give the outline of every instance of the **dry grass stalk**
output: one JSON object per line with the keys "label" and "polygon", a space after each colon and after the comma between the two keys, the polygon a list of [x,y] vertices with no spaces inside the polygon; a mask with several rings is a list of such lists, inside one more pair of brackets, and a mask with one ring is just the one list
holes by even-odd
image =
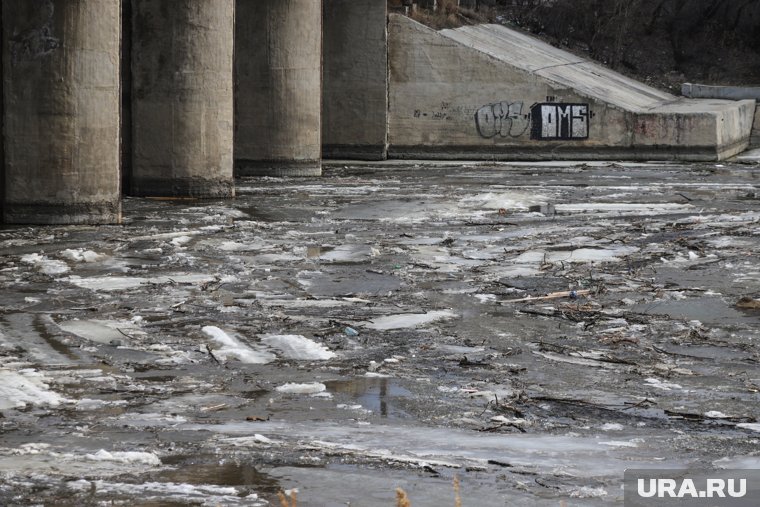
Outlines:
{"label": "dry grass stalk", "polygon": [[297,494],[296,490],[291,490],[289,499],[283,491],[279,491],[277,494],[281,504],[281,507],[297,507]]}
{"label": "dry grass stalk", "polygon": [[411,503],[405,491],[400,488],[396,488],[396,498],[397,502],[396,507],[411,507]]}
{"label": "dry grass stalk", "polygon": [[462,507],[461,497],[460,490],[460,482],[458,476],[455,475],[453,480],[453,484],[455,495],[455,507]]}

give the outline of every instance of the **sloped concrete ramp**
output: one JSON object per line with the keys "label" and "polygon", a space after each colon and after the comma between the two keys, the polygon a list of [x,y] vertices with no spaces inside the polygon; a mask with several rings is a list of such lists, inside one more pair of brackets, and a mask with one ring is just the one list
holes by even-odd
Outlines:
{"label": "sloped concrete ramp", "polygon": [[404,16],[393,14],[389,20],[389,158],[491,159],[549,159],[720,160],[741,153],[748,146],[755,110],[755,101],[695,100],[682,98],[660,91],[526,35],[499,25],[481,25],[437,32]]}

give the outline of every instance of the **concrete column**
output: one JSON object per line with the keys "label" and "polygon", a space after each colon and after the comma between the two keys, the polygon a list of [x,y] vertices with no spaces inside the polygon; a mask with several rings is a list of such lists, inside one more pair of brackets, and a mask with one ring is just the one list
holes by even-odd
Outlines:
{"label": "concrete column", "polygon": [[322,138],[324,158],[382,160],[386,157],[388,107],[387,32],[387,2],[375,0],[324,0],[323,29],[324,38],[323,65],[323,129]]}
{"label": "concrete column", "polygon": [[233,163],[233,57],[235,0],[133,0],[132,67],[132,137],[133,155],[129,193],[140,196],[219,197],[234,196]]}
{"label": "concrete column", "polygon": [[321,67],[322,29],[321,0],[237,0],[238,20],[236,30],[236,123],[235,150],[236,168],[239,175],[312,176],[321,174]]}
{"label": "concrete column", "polygon": [[3,218],[6,223],[60,224],[115,223],[120,221],[119,132],[119,92],[120,0],[2,0],[3,17],[3,64],[5,175]]}

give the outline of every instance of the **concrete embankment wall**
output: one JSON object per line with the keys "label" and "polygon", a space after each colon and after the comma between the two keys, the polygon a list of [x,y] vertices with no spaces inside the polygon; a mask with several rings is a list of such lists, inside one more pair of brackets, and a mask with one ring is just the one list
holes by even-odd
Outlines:
{"label": "concrete embankment wall", "polygon": [[348,158],[370,160],[383,160],[386,154],[387,114],[387,2],[374,0],[325,0],[323,15],[323,44],[322,149],[324,158]]}
{"label": "concrete embankment wall", "polygon": [[[403,16],[392,15],[389,24],[390,75],[389,134],[389,156],[393,158],[444,158],[455,159],[478,158],[550,158],[559,151],[591,157],[594,149],[599,153],[630,144],[632,136],[629,119],[623,111],[607,107],[603,102],[585,100],[568,88],[560,89],[529,73],[505,64],[491,56],[465,46]],[[536,104],[551,104],[555,101],[567,104],[583,104],[585,109],[576,109],[575,130],[560,133],[566,140],[532,142],[531,105]],[[544,128],[536,130],[535,135],[544,135]],[[543,144],[543,153],[534,150]],[[601,124],[607,125],[603,137]]]}
{"label": "concrete embankment wall", "polygon": [[732,156],[746,148],[749,139],[754,101],[689,101],[661,92],[524,35],[499,26],[481,26],[436,32],[404,16],[392,14],[389,19],[389,158],[492,159],[650,159],[714,160]]}
{"label": "concrete embankment wall", "polygon": [[[760,100],[760,87],[719,86],[685,83],[682,87],[682,93],[685,97],[694,98],[727,99],[725,100],[755,100],[757,104]],[[756,107],[754,118],[753,127],[750,139],[750,148],[760,148],[760,107]]]}

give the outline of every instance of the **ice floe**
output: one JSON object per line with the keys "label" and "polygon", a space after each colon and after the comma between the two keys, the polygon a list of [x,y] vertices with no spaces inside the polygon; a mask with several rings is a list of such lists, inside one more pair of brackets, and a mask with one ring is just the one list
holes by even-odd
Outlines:
{"label": "ice floe", "polygon": [[90,250],[86,250],[82,248],[77,249],[69,249],[63,250],[60,254],[62,257],[73,262],[93,263],[103,259],[105,256]]}
{"label": "ice floe", "polygon": [[51,259],[46,256],[35,253],[28,254],[21,257],[21,262],[35,266],[41,273],[52,276],[59,275],[69,272],[70,268],[65,262]]}
{"label": "ice floe", "polygon": [[300,335],[287,335],[265,334],[259,336],[263,343],[279,351],[286,359],[305,360],[325,360],[333,358],[337,355],[323,345]]}
{"label": "ice floe", "polygon": [[276,387],[277,392],[288,394],[319,394],[327,390],[325,384],[314,382],[316,383],[289,383]]}
{"label": "ice floe", "polygon": [[129,464],[140,464],[150,466],[160,466],[162,463],[158,456],[154,453],[150,452],[138,452],[134,451],[128,452],[110,452],[102,449],[95,453],[85,455],[86,459],[93,461],[105,461]]}
{"label": "ice floe", "polygon": [[215,357],[223,360],[227,360],[231,358],[237,359],[241,362],[251,364],[266,364],[275,360],[276,358],[272,353],[264,351],[257,351],[244,344],[239,340],[216,326],[206,326],[201,329],[204,334],[221,346],[213,350]]}
{"label": "ice floe", "polygon": [[67,400],[50,389],[43,374],[31,369],[27,369],[16,372],[5,369],[0,369],[0,410],[24,408],[30,405],[57,407]]}
{"label": "ice floe", "polygon": [[378,317],[362,323],[363,327],[376,330],[389,330],[409,328],[415,328],[441,320],[453,319],[459,316],[455,313],[448,310],[438,310],[420,314],[415,313],[401,314]]}

